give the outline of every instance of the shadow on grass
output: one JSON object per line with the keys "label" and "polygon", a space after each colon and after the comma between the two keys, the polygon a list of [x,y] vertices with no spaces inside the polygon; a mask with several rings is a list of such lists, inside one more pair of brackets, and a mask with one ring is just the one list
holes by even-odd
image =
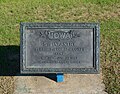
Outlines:
{"label": "shadow on grass", "polygon": [[20,71],[20,46],[10,45],[6,46],[0,46],[0,76],[44,76],[52,80],[56,81],[56,74],[21,74]]}

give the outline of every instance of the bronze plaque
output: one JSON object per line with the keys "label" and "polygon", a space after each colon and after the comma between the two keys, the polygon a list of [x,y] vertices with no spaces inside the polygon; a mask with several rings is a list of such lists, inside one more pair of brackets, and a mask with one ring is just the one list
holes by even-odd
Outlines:
{"label": "bronze plaque", "polygon": [[21,43],[20,48],[21,73],[98,73],[99,71],[99,35],[100,37],[99,30],[99,24],[95,23],[21,23]]}

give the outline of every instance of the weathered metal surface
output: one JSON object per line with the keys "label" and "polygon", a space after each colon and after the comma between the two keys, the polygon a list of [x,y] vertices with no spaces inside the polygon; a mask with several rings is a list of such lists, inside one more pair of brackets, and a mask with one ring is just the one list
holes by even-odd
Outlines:
{"label": "weathered metal surface", "polygon": [[21,35],[20,54],[21,73],[98,73],[99,71],[99,35],[100,37],[99,30],[99,24],[95,23],[21,23],[21,29],[20,27]]}

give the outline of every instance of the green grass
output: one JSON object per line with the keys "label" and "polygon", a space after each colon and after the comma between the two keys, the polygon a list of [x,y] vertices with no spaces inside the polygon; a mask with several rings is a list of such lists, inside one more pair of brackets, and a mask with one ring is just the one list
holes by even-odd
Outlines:
{"label": "green grass", "polygon": [[[19,25],[20,22],[99,22],[101,27],[101,44],[100,48],[101,50],[100,55],[103,78],[106,88],[105,90],[110,94],[119,94],[120,92],[120,77],[119,73],[120,65],[120,0],[0,0],[0,46],[5,46],[14,45],[19,46],[20,42]],[[5,51],[1,51],[3,50],[1,47],[0,51],[0,55],[2,56],[6,55]],[[0,63],[4,62],[8,62],[10,58],[6,61],[5,58],[0,60]],[[9,48],[11,49],[5,49],[5,50],[9,52],[9,50],[13,51],[13,55],[16,50]],[[14,54],[20,54],[18,53],[20,52],[16,53]],[[9,62],[10,64],[13,61]]]}

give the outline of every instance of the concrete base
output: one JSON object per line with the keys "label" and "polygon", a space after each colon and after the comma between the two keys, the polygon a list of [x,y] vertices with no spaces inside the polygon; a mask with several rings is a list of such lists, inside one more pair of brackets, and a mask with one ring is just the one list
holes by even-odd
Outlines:
{"label": "concrete base", "polygon": [[102,82],[102,78],[101,74],[65,74],[64,77],[65,81],[61,83],[58,83],[53,80],[50,79],[43,76],[16,76],[15,79],[15,87],[14,94],[106,94],[108,93],[104,92],[104,88],[105,88],[103,83]]}

